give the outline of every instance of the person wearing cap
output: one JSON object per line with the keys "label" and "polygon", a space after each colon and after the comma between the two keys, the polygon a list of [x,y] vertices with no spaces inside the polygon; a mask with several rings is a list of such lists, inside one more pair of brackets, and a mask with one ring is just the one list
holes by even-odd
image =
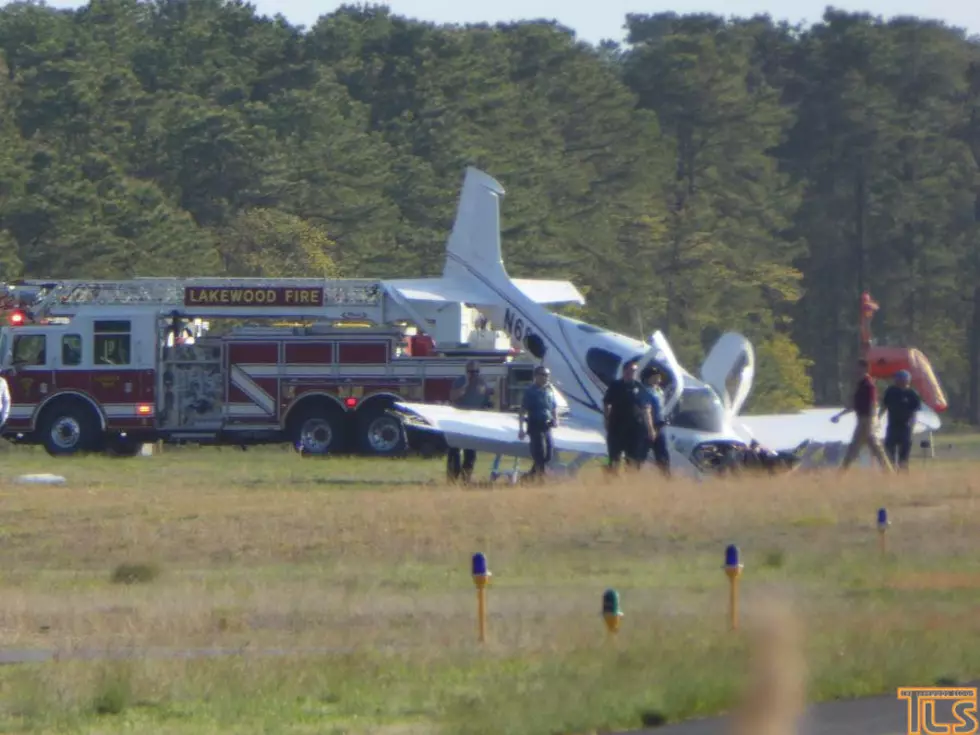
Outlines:
{"label": "person wearing cap", "polygon": [[907,471],[912,442],[912,435],[917,412],[921,409],[922,402],[918,394],[911,386],[911,377],[908,371],[901,370],[896,373],[894,384],[888,387],[883,396],[881,409],[878,419],[887,412],[887,421],[884,447],[888,458],[900,468]]}
{"label": "person wearing cap", "polygon": [[530,442],[530,451],[534,466],[527,477],[543,481],[547,465],[552,460],[553,454],[552,428],[558,427],[557,404],[550,381],[550,369],[540,364],[534,371],[534,382],[525,390],[518,418],[519,424],[518,439],[523,441],[526,435]]}
{"label": "person wearing cap", "polygon": [[661,385],[663,375],[660,369],[655,365],[649,365],[641,371],[640,381],[646,389],[651,412],[655,437],[647,447],[653,451],[655,462],[658,467],[665,476],[670,476],[670,470],[669,453],[663,428],[667,424],[663,413],[664,395]]}

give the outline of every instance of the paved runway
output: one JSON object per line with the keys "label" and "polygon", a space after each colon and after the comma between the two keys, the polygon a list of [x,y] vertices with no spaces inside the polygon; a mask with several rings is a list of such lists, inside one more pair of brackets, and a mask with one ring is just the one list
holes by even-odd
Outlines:
{"label": "paved runway", "polygon": [[[907,735],[907,701],[898,699],[894,694],[851,700],[841,700],[812,705],[807,712],[796,735]],[[620,734],[618,735],[731,735],[727,718],[712,718]],[[952,722],[949,703],[940,703],[936,708],[936,717],[939,722]],[[980,681],[956,686],[977,687]]]}

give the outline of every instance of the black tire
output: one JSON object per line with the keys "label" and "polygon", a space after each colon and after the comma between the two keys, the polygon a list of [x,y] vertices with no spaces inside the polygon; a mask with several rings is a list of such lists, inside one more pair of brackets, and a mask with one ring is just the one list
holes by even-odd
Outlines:
{"label": "black tire", "polygon": [[54,457],[61,457],[100,451],[105,441],[98,416],[93,408],[79,399],[62,399],[45,408],[37,424],[37,429],[41,442],[48,454]]}
{"label": "black tire", "polygon": [[374,456],[400,456],[406,454],[407,444],[406,432],[401,420],[387,412],[388,405],[381,404],[376,406],[367,406],[357,412],[356,417],[356,429],[362,453]]}
{"label": "black tire", "polygon": [[340,409],[324,401],[311,401],[307,404],[302,404],[296,407],[289,420],[287,432],[290,441],[296,451],[305,456],[322,456],[344,450],[347,438],[345,430],[346,416]]}
{"label": "black tire", "polygon": [[133,439],[129,437],[122,437],[117,435],[107,439],[105,452],[108,456],[118,458],[130,458],[138,456],[140,453],[144,442]]}

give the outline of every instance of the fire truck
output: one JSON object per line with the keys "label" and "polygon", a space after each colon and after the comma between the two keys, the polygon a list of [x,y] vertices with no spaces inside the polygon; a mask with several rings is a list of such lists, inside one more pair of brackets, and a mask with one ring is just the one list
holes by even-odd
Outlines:
{"label": "fire truck", "polygon": [[531,383],[533,364],[503,336],[481,349],[465,342],[474,312],[466,306],[411,304],[379,279],[140,278],[121,281],[22,281],[6,288],[7,325],[0,330],[0,361],[11,392],[12,410],[1,434],[15,443],[42,445],[52,457],[98,452],[124,457],[139,455],[143,444],[155,442],[239,445],[288,442],[303,454],[354,453],[377,455],[402,455],[410,445],[404,425],[388,410],[396,400],[447,402],[453,380],[464,374],[466,361],[477,360],[493,391],[493,410],[516,411],[524,388]]}

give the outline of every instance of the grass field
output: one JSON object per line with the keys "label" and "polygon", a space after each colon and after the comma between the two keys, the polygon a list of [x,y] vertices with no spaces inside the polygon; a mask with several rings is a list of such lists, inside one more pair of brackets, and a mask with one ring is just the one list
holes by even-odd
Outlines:
{"label": "grass field", "polygon": [[[743,553],[742,613],[749,622],[775,593],[792,603],[805,633],[810,699],[880,693],[893,687],[975,677],[980,656],[980,558],[976,557],[980,475],[969,461],[916,465],[908,478],[887,478],[860,469],[843,479],[833,474],[750,481],[665,484],[654,474],[609,485],[590,475],[577,484],[540,488],[459,489],[440,486],[440,460],[304,460],[288,450],[189,449],[129,460],[87,459],[56,461],[39,452],[5,452],[0,492],[0,650],[59,650],[63,661],[0,666],[0,732],[78,733],[430,733],[549,735],[619,728],[716,712],[731,705],[748,666],[743,635],[727,631],[727,582],[721,569],[725,544],[737,542]],[[494,575],[489,595],[489,642],[478,645],[470,555],[485,551]],[[617,642],[607,640],[600,613],[601,594],[610,585],[620,591],[625,617]],[[885,505],[893,520],[887,555],[879,555],[874,524],[876,508]],[[10,482],[23,472],[57,472],[69,480],[66,486],[29,486]],[[235,649],[242,655],[202,658],[160,655],[194,648]],[[86,661],[97,650],[118,656],[152,649],[158,655]]]}

